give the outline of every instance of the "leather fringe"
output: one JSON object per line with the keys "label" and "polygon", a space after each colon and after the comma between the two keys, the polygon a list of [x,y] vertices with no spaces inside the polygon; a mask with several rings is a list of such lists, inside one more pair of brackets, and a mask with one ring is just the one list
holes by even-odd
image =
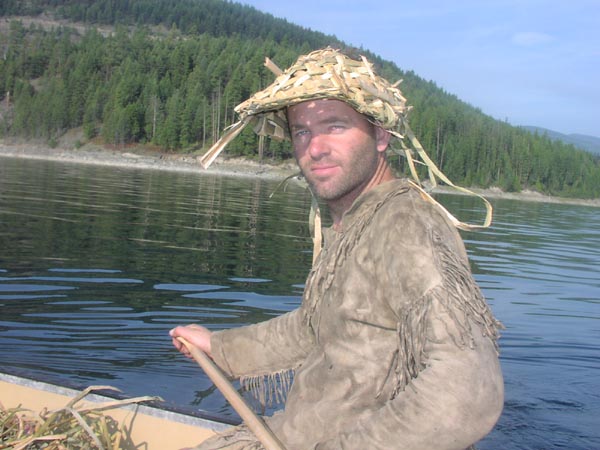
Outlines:
{"label": "leather fringe", "polygon": [[295,371],[292,369],[286,369],[281,371],[260,375],[247,376],[240,378],[240,383],[243,389],[250,392],[255,399],[263,406],[272,406],[275,404],[284,404],[288,393],[292,385]]}
{"label": "leather fringe", "polygon": [[431,238],[435,250],[436,264],[443,278],[442,283],[429,291],[405,310],[397,326],[397,334],[398,344],[395,373],[395,387],[392,394],[392,398],[405,389],[412,379],[417,377],[420,371],[425,368],[427,357],[424,351],[426,339],[426,329],[430,307],[434,301],[440,304],[451,318],[453,327],[447,326],[447,330],[453,341],[460,348],[474,348],[474,341],[471,324],[475,323],[481,327],[483,335],[491,339],[498,351],[499,330],[504,327],[494,316],[479,288],[472,277],[469,267],[446,245],[438,234],[433,232]]}
{"label": "leather fringe", "polygon": [[[351,251],[361,237],[364,231],[371,222],[377,211],[390,199],[396,196],[405,194],[411,189],[407,186],[406,188],[391,192],[371,208],[370,208],[349,227],[345,231],[338,244],[333,248],[322,251],[314,263],[306,283],[304,297],[306,313],[305,320],[307,324],[311,326],[313,330],[317,330],[318,324],[314,321],[319,319],[314,317],[319,301],[323,295],[332,285],[336,268],[342,265],[347,256]],[[334,251],[334,256],[326,259],[325,254]],[[327,265],[323,262],[327,260]]]}

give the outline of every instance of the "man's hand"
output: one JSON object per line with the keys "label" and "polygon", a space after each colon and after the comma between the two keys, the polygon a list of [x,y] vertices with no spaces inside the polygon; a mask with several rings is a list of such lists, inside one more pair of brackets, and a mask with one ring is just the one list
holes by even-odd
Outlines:
{"label": "man's hand", "polygon": [[192,324],[185,326],[178,326],[168,332],[172,338],[172,342],[176,349],[190,359],[192,356],[184,344],[177,339],[177,338],[181,337],[202,351],[211,358],[211,345],[210,341],[212,332],[206,328],[202,326],[194,324]]}

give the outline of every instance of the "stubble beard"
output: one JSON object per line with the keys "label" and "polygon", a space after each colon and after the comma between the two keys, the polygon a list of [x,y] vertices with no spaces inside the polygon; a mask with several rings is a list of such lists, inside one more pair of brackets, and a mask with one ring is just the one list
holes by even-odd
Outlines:
{"label": "stubble beard", "polygon": [[343,198],[354,191],[362,192],[361,186],[363,189],[372,178],[377,169],[377,158],[373,159],[362,159],[354,161],[350,168],[343,168],[342,172],[337,179],[321,181],[310,177],[310,172],[307,177],[307,171],[302,170],[305,178],[314,194],[320,199],[326,202],[334,202]]}

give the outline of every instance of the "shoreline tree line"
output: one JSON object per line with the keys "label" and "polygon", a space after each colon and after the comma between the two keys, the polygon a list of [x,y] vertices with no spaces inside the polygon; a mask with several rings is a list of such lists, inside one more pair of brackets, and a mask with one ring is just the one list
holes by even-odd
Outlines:
{"label": "shoreline tree line", "polygon": [[[14,19],[0,33],[0,136],[42,140],[52,143],[69,130],[81,127],[85,140],[97,139],[113,145],[144,144],[175,152],[198,152],[205,150],[217,140],[221,131],[236,120],[233,108],[255,92],[271,83],[274,76],[262,65],[266,55],[282,67],[287,67],[301,54],[326,45],[347,49],[347,45],[331,36],[294,25],[248,6],[221,0],[142,0],[134,2],[53,0],[8,0],[0,6],[0,17],[38,18],[28,26],[22,20]],[[467,186],[498,187],[507,191],[533,189],[546,194],[582,198],[600,197],[600,157],[492,118],[409,71],[404,71],[364,49],[355,50],[375,63],[379,72],[392,81],[403,79],[401,87],[410,104],[409,123],[434,161],[453,181]],[[252,130],[247,129],[228,146],[227,154],[255,158],[258,141]],[[263,157],[278,160],[292,158],[290,144],[266,140]],[[68,20],[68,26],[41,26],[43,18]],[[392,156],[399,171],[406,171],[403,158]],[[96,27],[110,25],[113,32],[105,33]],[[86,24],[86,31],[80,31],[71,24]]]}

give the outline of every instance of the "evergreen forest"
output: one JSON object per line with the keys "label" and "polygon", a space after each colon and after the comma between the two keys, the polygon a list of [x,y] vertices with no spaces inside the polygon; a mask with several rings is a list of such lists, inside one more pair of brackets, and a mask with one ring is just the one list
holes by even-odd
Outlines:
{"label": "evergreen forest", "polygon": [[[529,189],[552,195],[583,198],[600,198],[600,158],[575,147],[494,119],[411,71],[406,71],[365,49],[353,49],[333,36],[298,26],[243,4],[222,0],[2,0],[0,11],[0,137],[42,140],[52,146],[69,130],[82,130],[82,143],[93,140],[121,148],[140,144],[174,152],[203,152],[217,140],[222,130],[235,121],[233,108],[255,92],[271,83],[274,77],[262,64],[266,55],[283,68],[289,66],[299,55],[328,45],[367,56],[376,66],[377,71],[392,82],[402,78],[401,88],[412,109],[408,117],[411,127],[436,164],[455,182],[467,186],[498,187],[506,191]],[[258,139],[249,127],[228,146],[226,154],[251,158],[289,159],[293,156],[288,142],[267,141],[262,155],[257,155]],[[407,170],[403,159],[393,155],[393,162],[399,171]]]}

